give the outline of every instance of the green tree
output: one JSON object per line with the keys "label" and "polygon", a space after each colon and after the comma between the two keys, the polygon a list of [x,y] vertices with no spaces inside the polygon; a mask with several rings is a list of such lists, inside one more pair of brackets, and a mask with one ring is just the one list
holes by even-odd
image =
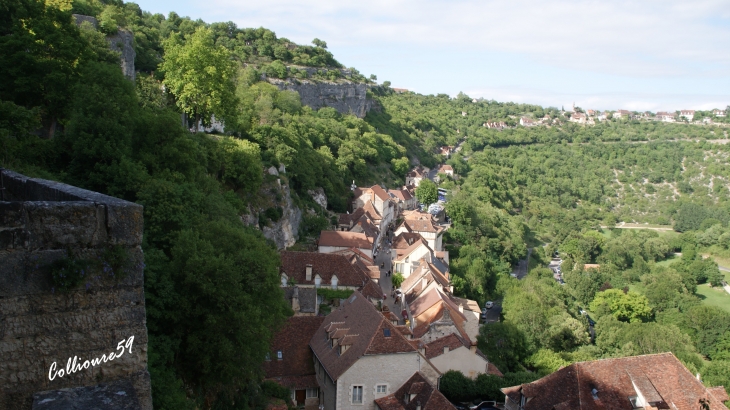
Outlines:
{"label": "green tree", "polygon": [[312,44],[313,44],[317,47],[324,49],[327,49],[327,43],[324,41],[317,38],[316,38],[312,40]]}
{"label": "green tree", "polygon": [[455,370],[449,370],[440,378],[439,388],[442,394],[450,400],[460,402],[464,402],[472,400],[475,396],[475,388],[474,381],[466,377],[462,372]]}
{"label": "green tree", "polygon": [[417,199],[423,204],[431,204],[437,201],[438,195],[437,187],[435,183],[427,179],[423,179],[420,183],[415,192]]}
{"label": "green tree", "polygon": [[590,305],[591,311],[598,313],[609,313],[619,320],[627,322],[641,322],[649,320],[652,315],[652,310],[646,297],[638,293],[631,291],[625,293],[619,289],[609,289],[602,292],[597,293]]}
{"label": "green tree", "polygon": [[164,43],[165,56],[161,68],[165,74],[164,83],[175,96],[177,105],[183,111],[194,118],[196,131],[201,120],[207,123],[213,114],[220,120],[224,121],[230,118],[232,108],[236,106],[234,78],[236,73],[236,66],[231,58],[231,54],[225,47],[214,44],[212,33],[208,28],[200,27],[192,35],[186,36],[184,42],[179,34],[172,34]]}
{"label": "green tree", "polygon": [[399,288],[405,279],[402,274],[398,273],[393,273],[391,277],[392,284],[395,289]]}
{"label": "green tree", "polygon": [[519,368],[519,363],[522,359],[526,358],[528,354],[526,338],[520,330],[512,324],[503,322],[498,322],[485,325],[480,328],[477,340],[479,349],[502,371],[513,371]]}

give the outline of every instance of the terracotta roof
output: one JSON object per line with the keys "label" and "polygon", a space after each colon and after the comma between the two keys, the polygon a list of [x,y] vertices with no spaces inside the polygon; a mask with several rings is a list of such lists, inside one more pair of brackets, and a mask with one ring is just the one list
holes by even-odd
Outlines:
{"label": "terracotta roof", "polygon": [[405,249],[412,245],[415,242],[423,238],[419,233],[409,232],[402,232],[395,237],[392,244],[392,249]]}
{"label": "terracotta roof", "polygon": [[368,238],[376,238],[379,233],[379,229],[371,220],[367,215],[363,215],[353,226],[351,229],[352,232],[356,226],[359,227]]}
{"label": "terracotta roof", "polygon": [[[397,390],[392,394],[375,400],[376,406],[382,410],[415,410],[419,407],[423,410],[455,410],[457,409],[432,385],[428,381],[420,372],[417,372]],[[405,398],[408,393],[410,400],[406,403]]]}
{"label": "terracotta roof", "polygon": [[398,331],[402,334],[407,337],[409,337],[413,335],[413,333],[410,329],[409,326],[401,325],[397,325],[396,327]]}
{"label": "terracotta roof", "polygon": [[411,194],[405,189],[399,189],[393,190],[389,189],[387,192],[392,196],[402,201],[406,201],[411,199],[413,198]]}
{"label": "terracotta roof", "polygon": [[407,296],[414,294],[416,298],[428,285],[434,281],[436,281],[442,288],[451,286],[449,280],[443,275],[430,263],[421,263],[419,267],[406,278],[400,287]]}
{"label": "terracotta roof", "polygon": [[355,255],[361,260],[365,263],[370,265],[374,264],[374,260],[370,257],[361,251],[357,248],[350,248],[346,249],[340,250],[330,254],[338,254],[348,256]]}
{"label": "terracotta roof", "polygon": [[382,289],[379,284],[372,280],[368,280],[366,284],[360,290],[363,295],[369,298],[376,299],[382,299],[384,295]]}
{"label": "terracotta roof", "polygon": [[439,171],[452,171],[453,173],[453,169],[451,165],[445,164],[446,165],[442,165],[439,169]]}
{"label": "terracotta roof", "polygon": [[319,246],[343,247],[348,248],[354,247],[361,249],[372,249],[372,241],[368,239],[364,233],[359,233],[339,231],[322,231],[319,240]]}
{"label": "terracotta roof", "polygon": [[[416,351],[396,328],[378,312],[372,304],[359,292],[355,291],[341,306],[327,316],[310,341],[310,346],[330,377],[335,381],[361,357],[367,355],[414,352]],[[332,348],[328,339],[326,330],[329,326],[331,331],[337,331],[334,329],[349,329],[346,334],[351,336],[351,345],[348,350],[340,354],[337,348]],[[385,336],[383,329],[388,329],[389,336]]]}
{"label": "terracotta roof", "polygon": [[717,387],[712,387],[708,388],[708,391],[717,399],[724,402],[726,401],[730,401],[730,397],[727,392],[723,386],[715,386]]}
{"label": "terracotta roof", "polygon": [[466,320],[466,317],[459,310],[457,305],[447,296],[437,289],[434,288],[415,299],[409,306],[410,312],[412,317],[417,317],[436,304],[440,302],[447,305],[453,318],[455,313],[461,319]]}
{"label": "terracotta roof", "polygon": [[654,408],[665,409],[696,409],[701,398],[709,399],[709,410],[727,410],[718,397],[691,374],[672,353],[656,354],[574,363],[534,382],[501,390],[513,401],[520,402],[520,391],[525,397],[530,398],[524,406],[525,410],[539,409],[549,410],[554,408],[587,409],[633,409],[628,397],[634,397],[641,393]]}
{"label": "terracotta roof", "polygon": [[371,189],[374,195],[381,199],[381,200],[386,201],[389,199],[389,195],[387,193],[383,188],[378,185],[374,185],[369,189]]}
{"label": "terracotta roof", "polygon": [[487,370],[487,374],[499,376],[497,377],[504,377],[503,373],[491,362],[489,362],[488,365]]}
{"label": "terracotta roof", "polygon": [[372,201],[368,200],[364,205],[362,208],[364,212],[370,219],[374,220],[378,220],[382,219],[382,217],[375,207]]}
{"label": "terracotta roof", "polygon": [[420,240],[416,241],[406,249],[396,249],[396,256],[395,260],[397,261],[403,259],[411,254],[417,249],[421,247],[425,247],[432,252],[429,247],[427,241],[422,238]]}
{"label": "terracotta roof", "polygon": [[[286,274],[289,279],[294,278],[297,284],[306,285],[314,285],[315,276],[320,275],[322,285],[330,285],[333,274],[337,276],[339,286],[346,286],[361,287],[370,279],[361,270],[351,264],[348,258],[343,255],[332,253],[300,252],[281,251],[281,262],[280,272]],[[310,280],[306,280],[306,271],[307,265],[312,265],[312,274]]]}
{"label": "terracotta roof", "polygon": [[348,225],[352,222],[353,224],[363,216],[366,211],[362,208],[358,208],[352,212],[354,213],[349,214],[345,213],[346,214],[340,214],[338,220],[339,224],[344,225]]}
{"label": "terracotta roof", "polygon": [[298,298],[301,313],[315,313],[316,309],[317,299],[316,288],[302,288],[295,286],[291,287],[286,287],[284,290],[285,294],[285,298],[291,307],[292,298],[296,294]]}
{"label": "terracotta roof", "polygon": [[[288,318],[284,325],[276,334],[271,342],[270,353],[271,360],[264,361],[263,368],[266,378],[274,380],[287,387],[304,388],[311,388],[318,387],[315,375],[312,352],[307,343],[321,326],[325,318],[316,316],[299,316]],[[282,360],[277,360],[277,351],[282,351]]]}
{"label": "terracotta roof", "polygon": [[446,336],[439,339],[433,341],[425,345],[425,353],[427,358],[430,359],[440,356],[444,354],[444,348],[448,346],[449,351],[454,350],[461,347],[465,347],[467,350],[470,347],[465,341],[454,334],[451,334]]}
{"label": "terracotta roof", "polygon": [[433,215],[416,211],[408,214],[404,214],[405,221],[402,223],[408,225],[409,231],[430,232],[439,232],[443,229],[436,225],[433,220]]}

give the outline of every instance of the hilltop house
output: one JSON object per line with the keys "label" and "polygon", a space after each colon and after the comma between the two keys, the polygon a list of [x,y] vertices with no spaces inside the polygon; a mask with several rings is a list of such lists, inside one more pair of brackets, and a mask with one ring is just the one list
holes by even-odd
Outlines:
{"label": "hilltop house", "polygon": [[289,317],[285,324],[277,333],[271,342],[270,349],[263,364],[265,378],[274,381],[291,390],[291,398],[295,405],[319,406],[319,388],[314,367],[313,354],[307,343],[302,341],[310,340],[314,334],[321,325],[325,318],[320,316],[302,317]]}
{"label": "hilltop house", "polygon": [[680,117],[682,117],[689,121],[692,121],[694,117],[695,113],[695,110],[681,110],[680,113]]}
{"label": "hilltop house", "polygon": [[715,109],[712,111],[714,116],[719,117],[724,117],[726,116],[726,112],[725,110]]}
{"label": "hilltop house", "polygon": [[627,110],[618,110],[613,113],[613,118],[628,118],[631,116],[631,112]]}
{"label": "hilltop house", "polygon": [[675,122],[676,120],[676,114],[672,112],[657,112],[656,115],[656,119],[657,121],[668,122]]}
{"label": "hilltop house", "polygon": [[[728,401],[728,396],[723,387],[706,388],[672,353],[655,354],[581,362],[572,364],[534,382],[501,389],[505,394],[505,410],[558,409],[642,409],[646,410],[663,409],[689,409],[728,410],[723,401]],[[700,405],[704,400],[707,408]]]}
{"label": "hilltop house", "polygon": [[570,121],[573,122],[581,124],[585,124],[587,118],[585,114],[580,112],[574,112],[571,116]]}
{"label": "hilltop house", "polygon": [[521,117],[519,122],[521,126],[528,127],[530,127],[538,125],[536,122],[529,118],[525,117]]}
{"label": "hilltop house", "polygon": [[440,174],[444,174],[453,178],[454,176],[454,171],[452,166],[447,164],[443,164],[438,170],[439,175]]}
{"label": "hilltop house", "polygon": [[310,340],[309,344],[314,354],[314,368],[321,390],[321,401],[325,409],[375,409],[375,401],[393,393],[415,373],[420,371],[430,383],[435,383],[440,374],[434,367],[398,330],[395,326],[358,292],[354,292],[340,307],[329,314]]}

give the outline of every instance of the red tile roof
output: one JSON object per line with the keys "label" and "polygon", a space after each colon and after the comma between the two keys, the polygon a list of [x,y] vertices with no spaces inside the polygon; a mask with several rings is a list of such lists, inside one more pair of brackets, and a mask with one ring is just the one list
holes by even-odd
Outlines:
{"label": "red tile roof", "polygon": [[[417,372],[396,391],[392,394],[375,400],[376,406],[382,410],[415,410],[419,407],[423,410],[457,410],[434,386],[433,387],[420,372]],[[405,397],[407,393],[409,396],[409,400],[406,404]]]}
{"label": "red tile roof", "polygon": [[448,346],[449,351],[457,349],[464,346],[467,350],[470,347],[465,341],[454,334],[451,334],[426,344],[425,347],[425,353],[427,358],[430,359],[440,356],[444,354],[444,348]]}
{"label": "red tile roof", "polygon": [[393,190],[389,189],[387,192],[394,197],[402,201],[406,201],[411,199],[413,198],[411,194],[407,190],[403,189],[399,189]]}
{"label": "red tile roof", "polygon": [[[362,287],[370,278],[356,267],[352,265],[346,256],[333,253],[299,252],[280,251],[282,263],[279,271],[286,274],[289,279],[294,278],[297,284],[304,285],[314,285],[315,276],[320,275],[322,285],[330,285],[333,274],[337,276],[339,286],[345,286]],[[306,280],[306,271],[307,265],[312,265],[312,274],[310,280]]]}
{"label": "red tile roof", "polygon": [[[360,358],[364,355],[416,352],[414,348],[392,324],[382,316],[368,300],[359,292],[355,291],[341,306],[327,316],[310,341],[310,347],[331,378],[335,381]],[[340,355],[337,348],[332,348],[327,336],[327,330],[336,331],[335,329],[349,329],[346,334],[350,336],[351,347]],[[388,329],[390,334],[389,338],[384,335],[383,329]]]}
{"label": "red tile roof", "polygon": [[387,201],[389,199],[389,195],[387,193],[383,188],[378,185],[373,185],[370,189],[372,190],[373,194],[379,198],[383,201]]}
{"label": "red tile roof", "polygon": [[[314,316],[289,317],[285,324],[276,334],[271,342],[270,351],[271,360],[264,361],[263,368],[266,378],[274,380],[283,386],[297,388],[317,388],[318,384],[315,377],[312,352],[307,343],[322,324],[325,318]],[[282,360],[277,360],[277,351],[282,351]]]}
{"label": "red tile roof", "polygon": [[352,214],[347,213],[339,215],[339,219],[338,221],[340,225],[348,225],[353,224],[361,218],[365,214],[365,210],[362,208],[358,208],[351,213]]}
{"label": "red tile roof", "polygon": [[700,399],[709,399],[709,410],[727,410],[720,398],[693,376],[672,353],[656,354],[574,363],[534,382],[502,389],[511,401],[519,403],[520,393],[529,399],[523,408],[527,410],[546,410],[562,408],[593,410],[591,409],[633,409],[628,398],[638,396],[637,389],[650,401],[654,408],[679,409],[696,409]]}
{"label": "red tile roof", "polygon": [[372,241],[363,233],[359,233],[339,231],[322,231],[319,240],[319,246],[343,247],[347,248],[372,249]]}

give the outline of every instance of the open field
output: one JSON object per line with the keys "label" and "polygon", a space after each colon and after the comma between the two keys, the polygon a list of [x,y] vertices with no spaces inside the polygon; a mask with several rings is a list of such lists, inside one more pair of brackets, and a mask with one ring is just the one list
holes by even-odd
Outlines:
{"label": "open field", "polygon": [[716,306],[730,313],[730,294],[720,287],[714,288],[709,287],[707,284],[697,285],[697,295],[702,299],[703,303],[709,306]]}

